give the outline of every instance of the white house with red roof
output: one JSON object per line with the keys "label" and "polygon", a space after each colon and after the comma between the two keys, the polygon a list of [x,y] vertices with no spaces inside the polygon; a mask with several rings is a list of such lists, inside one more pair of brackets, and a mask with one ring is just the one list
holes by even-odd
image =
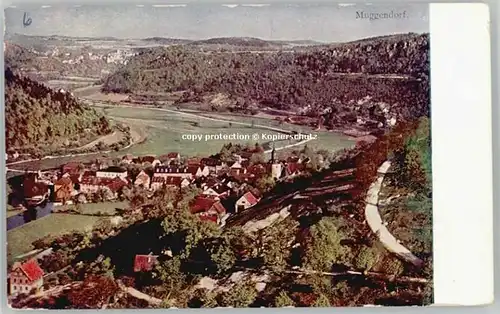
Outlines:
{"label": "white house with red roof", "polygon": [[247,192],[235,202],[235,212],[237,212],[248,208],[256,204],[259,200],[255,195],[250,192]]}
{"label": "white house with red roof", "polygon": [[190,204],[190,212],[199,216],[203,220],[209,220],[215,222],[219,224],[223,216],[226,215],[226,210],[221,202],[211,197],[199,196]]}
{"label": "white house with red roof", "polygon": [[40,291],[43,286],[43,277],[44,273],[34,258],[24,263],[17,262],[13,264],[12,270],[9,277],[9,291],[11,295],[24,294],[28,294],[35,291]]}
{"label": "white house with red roof", "polygon": [[134,185],[138,187],[141,186],[145,188],[149,188],[150,187],[151,179],[149,175],[143,170],[141,170],[141,171],[137,176],[134,182]]}

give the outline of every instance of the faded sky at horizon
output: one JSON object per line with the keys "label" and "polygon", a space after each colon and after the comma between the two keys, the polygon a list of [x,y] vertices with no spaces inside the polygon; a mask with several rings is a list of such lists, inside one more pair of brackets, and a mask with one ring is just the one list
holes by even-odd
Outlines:
{"label": "faded sky at horizon", "polygon": [[[405,4],[340,6],[336,4],[274,4],[267,6],[245,6],[241,5],[229,7],[218,4],[189,4],[183,7],[155,7],[149,4],[139,7],[133,4],[122,5],[84,5],[77,7],[70,5],[57,5],[43,8],[39,5],[21,6],[5,9],[6,32],[11,34],[15,33],[29,35],[56,35],[78,37],[106,37],[129,38],[164,37],[190,39],[203,39],[215,37],[253,37],[277,40],[313,40],[327,42],[349,41],[361,38],[398,33],[416,32],[420,33],[429,31],[429,11],[428,4]],[[382,19],[378,20],[356,19],[356,11],[371,13],[407,12],[408,19]],[[23,16],[26,11],[32,21],[31,26],[23,27]]]}

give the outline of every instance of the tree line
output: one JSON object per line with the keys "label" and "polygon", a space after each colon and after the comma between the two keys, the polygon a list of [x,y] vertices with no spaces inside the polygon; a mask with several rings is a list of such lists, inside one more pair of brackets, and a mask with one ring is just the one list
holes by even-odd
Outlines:
{"label": "tree line", "polygon": [[[200,101],[202,95],[209,93],[225,93],[235,100],[241,98],[247,107],[254,104],[282,109],[295,109],[310,106],[314,109],[322,109],[331,108],[331,116],[326,118],[325,125],[333,125],[338,122],[334,119],[342,112],[352,112],[353,103],[366,96],[372,96],[371,102],[385,102],[396,106],[399,115],[407,118],[419,116],[428,112],[429,95],[429,34],[407,34],[363,40],[351,43],[317,47],[293,53],[280,52],[265,54],[244,53],[236,54],[214,53],[206,54],[185,46],[159,47],[145,50],[131,59],[129,63],[108,77],[102,86],[105,92],[137,93],[146,92],[166,92],[185,91],[181,101]],[[402,76],[408,75],[413,79],[394,79],[367,77],[367,75],[394,74]],[[340,75],[353,73],[365,74],[360,76]]]}
{"label": "tree line", "polygon": [[80,141],[89,140],[97,136],[109,133],[111,129],[110,122],[103,116],[99,114],[94,110],[80,103],[69,93],[61,91],[55,91],[42,84],[25,77],[17,76],[8,67],[5,72],[6,87],[5,94],[6,138],[7,153],[14,151],[32,153],[38,149],[47,149],[53,147],[72,147],[79,146]]}

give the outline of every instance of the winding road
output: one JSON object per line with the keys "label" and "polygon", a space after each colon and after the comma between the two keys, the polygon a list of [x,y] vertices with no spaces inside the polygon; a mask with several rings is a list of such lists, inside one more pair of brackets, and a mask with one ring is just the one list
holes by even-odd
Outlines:
{"label": "winding road", "polygon": [[367,193],[366,199],[365,216],[367,222],[371,229],[377,236],[383,245],[391,252],[397,255],[401,258],[409,262],[418,267],[423,266],[423,261],[417,257],[408,249],[399,242],[390,232],[386,227],[383,222],[378,209],[379,193],[385,176],[391,165],[391,161],[385,161],[378,169],[378,178],[371,185]]}

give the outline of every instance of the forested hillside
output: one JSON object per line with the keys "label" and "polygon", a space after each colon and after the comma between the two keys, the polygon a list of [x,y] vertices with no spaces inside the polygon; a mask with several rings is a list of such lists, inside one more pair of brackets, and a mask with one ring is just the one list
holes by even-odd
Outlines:
{"label": "forested hillside", "polygon": [[[353,107],[350,102],[356,102],[368,96],[372,103],[384,102],[397,107],[398,116],[418,116],[428,114],[429,95],[429,34],[407,34],[372,38],[349,43],[313,47],[301,52],[261,53],[202,53],[183,46],[150,49],[132,58],[129,63],[106,80],[103,91],[129,93],[186,91],[185,101],[196,100],[199,95],[209,93],[226,93],[234,99],[242,98],[245,105],[254,104],[282,109],[295,109],[310,106],[314,112],[328,108],[336,116],[335,112],[342,111],[347,107]],[[327,117],[326,124],[330,123],[334,124],[335,117]],[[382,77],[391,74],[391,78]],[[362,75],[351,75],[357,73]]]}
{"label": "forested hillside", "polygon": [[99,135],[110,132],[110,125],[108,120],[93,110],[79,103],[71,94],[54,91],[40,83],[15,74],[8,68],[5,72],[6,87],[5,91],[6,147],[8,152],[15,151],[30,153],[46,151],[60,147],[74,147]]}

